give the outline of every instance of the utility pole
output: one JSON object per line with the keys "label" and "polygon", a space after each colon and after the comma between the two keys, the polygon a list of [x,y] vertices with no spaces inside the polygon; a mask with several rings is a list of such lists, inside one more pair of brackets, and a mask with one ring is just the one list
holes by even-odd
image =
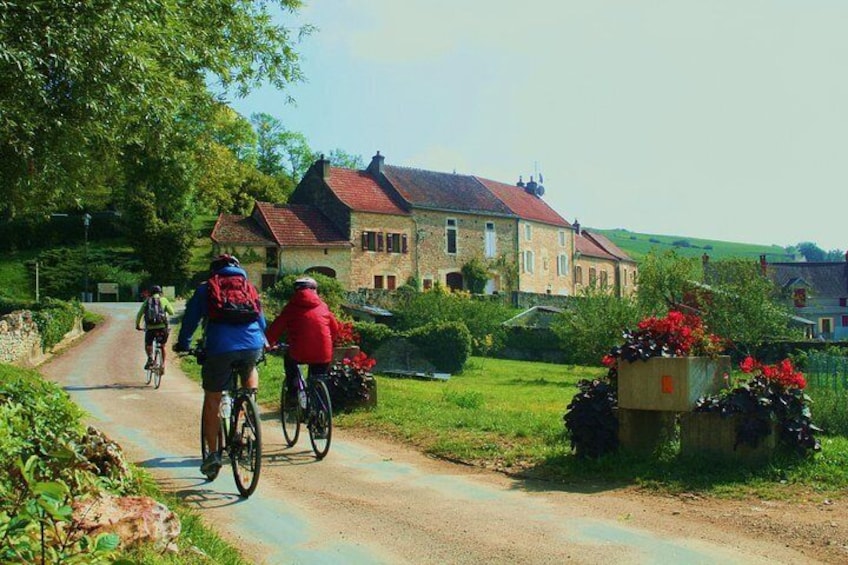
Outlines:
{"label": "utility pole", "polygon": [[91,215],[86,212],[83,216],[84,230],[85,228],[84,237],[84,246],[85,277],[84,284],[83,301],[88,301],[89,271],[88,246],[88,232],[91,219]]}

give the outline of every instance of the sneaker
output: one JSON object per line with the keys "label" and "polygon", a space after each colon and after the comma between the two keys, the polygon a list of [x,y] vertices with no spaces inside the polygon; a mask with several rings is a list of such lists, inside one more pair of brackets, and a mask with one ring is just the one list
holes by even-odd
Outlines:
{"label": "sneaker", "polygon": [[208,477],[209,476],[216,475],[222,466],[222,462],[220,454],[217,451],[209,454],[203,462],[200,468],[201,473]]}

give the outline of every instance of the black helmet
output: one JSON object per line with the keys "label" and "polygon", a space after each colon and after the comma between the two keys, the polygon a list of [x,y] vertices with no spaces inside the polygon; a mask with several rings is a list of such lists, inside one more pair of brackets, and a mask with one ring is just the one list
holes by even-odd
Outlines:
{"label": "black helmet", "polygon": [[313,278],[309,277],[303,277],[295,280],[294,285],[295,290],[308,289],[317,290],[318,286],[317,282]]}
{"label": "black helmet", "polygon": [[216,271],[228,266],[240,266],[239,260],[235,256],[228,254],[221,254],[211,262],[210,267],[210,271]]}
{"label": "black helmet", "polygon": [[150,293],[153,294],[161,294],[162,290],[161,286],[157,285],[154,285],[150,287]]}

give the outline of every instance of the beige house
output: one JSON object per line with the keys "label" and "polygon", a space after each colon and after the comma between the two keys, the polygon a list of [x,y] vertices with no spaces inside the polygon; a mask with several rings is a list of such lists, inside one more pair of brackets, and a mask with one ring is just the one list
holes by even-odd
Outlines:
{"label": "beige house", "polygon": [[636,293],[637,271],[637,264],[607,238],[600,234],[588,232],[582,229],[579,223],[575,221],[573,225],[575,230],[574,277],[575,291],[579,292],[584,288],[593,287],[606,289],[618,296],[632,296]]}
{"label": "beige house", "polygon": [[[336,277],[348,289],[370,288],[393,289],[412,280],[425,290],[437,283],[455,289],[468,288],[462,267],[474,260],[484,265],[490,273],[485,292],[519,291],[544,294],[573,295],[579,287],[575,279],[578,242],[574,228],[542,199],[543,187],[534,181],[512,185],[473,176],[386,165],[384,158],[378,151],[367,168],[360,171],[333,167],[323,157],[315,162],[300,182],[286,205],[257,202],[250,217],[221,215],[211,237],[219,250],[230,250],[251,260],[243,262],[254,277],[261,277],[263,288],[273,283],[278,273],[313,271]],[[597,259],[609,263],[611,276],[627,278],[627,271],[636,265],[617,249]],[[632,267],[620,267],[621,262],[632,263]],[[587,252],[583,262],[591,260]]]}

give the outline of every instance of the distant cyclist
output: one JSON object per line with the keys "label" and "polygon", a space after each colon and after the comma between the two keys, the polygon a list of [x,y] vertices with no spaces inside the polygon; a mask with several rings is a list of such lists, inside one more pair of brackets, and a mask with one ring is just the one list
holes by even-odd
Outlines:
{"label": "distant cyclist", "polygon": [[218,411],[223,390],[228,388],[233,363],[244,363],[240,376],[244,387],[258,389],[259,378],[256,367],[266,343],[264,335],[266,323],[257,291],[249,281],[237,258],[227,253],[218,257],[211,262],[209,279],[198,287],[187,303],[177,342],[174,346],[176,352],[189,350],[192,337],[201,322],[206,320],[204,340],[205,356],[201,371],[204,393],[202,417],[205,423],[206,441],[212,452],[201,465],[201,472],[208,476],[213,475],[221,466],[218,441]]}
{"label": "distant cyclist", "polygon": [[326,374],[333,357],[333,338],[338,332],[339,322],[317,293],[318,283],[310,277],[304,277],[296,280],[294,284],[295,292],[280,313],[267,329],[266,334],[269,344],[275,345],[285,333],[289,347],[284,360],[285,371],[289,391],[296,392],[297,364],[309,364],[309,375]]}
{"label": "distant cyclist", "polygon": [[[145,336],[144,340],[147,359],[144,369],[149,369],[153,361],[152,357],[153,341],[157,336],[162,346],[162,364],[161,371],[164,372],[165,352],[164,346],[169,336],[169,316],[174,316],[174,309],[169,300],[162,295],[162,288],[158,284],[150,287],[149,292],[137,314],[135,324],[137,330],[145,329]],[[145,323],[142,329],[142,322]]]}

